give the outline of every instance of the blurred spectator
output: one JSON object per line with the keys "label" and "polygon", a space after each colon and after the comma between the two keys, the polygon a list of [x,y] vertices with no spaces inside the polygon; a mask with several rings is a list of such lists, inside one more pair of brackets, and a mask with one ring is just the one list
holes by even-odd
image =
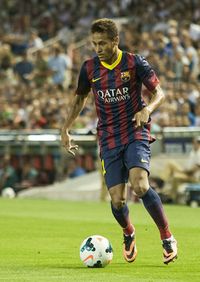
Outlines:
{"label": "blurred spectator", "polygon": [[182,105],[180,107],[179,112],[180,116],[181,116],[188,119],[187,126],[194,126],[195,124],[195,117],[193,113],[191,111],[190,104],[186,101],[184,101]]}
{"label": "blurred spectator", "polygon": [[43,163],[43,169],[44,171],[47,175],[48,180],[48,184],[50,184],[54,183],[54,182],[56,178],[56,170],[54,160],[52,155],[51,154],[47,154],[44,158]]}
{"label": "blurred spectator", "polygon": [[35,83],[37,88],[39,88],[48,83],[48,80],[50,76],[50,72],[48,67],[48,63],[46,58],[45,55],[45,51],[43,50],[39,50],[36,52],[36,56],[34,64],[34,70],[32,74],[32,78]]}
{"label": "blurred spectator", "polygon": [[163,171],[160,175],[160,179],[164,181],[166,184],[166,188],[164,187],[162,192],[167,193],[174,202],[177,202],[178,188],[180,184],[189,182],[190,183],[198,183],[200,180],[200,137],[197,138],[194,138],[193,143],[193,147],[185,164],[186,165],[181,165],[175,161],[171,161],[167,163]]}
{"label": "blurred spectator", "polygon": [[20,178],[20,182],[18,182],[16,186],[17,186],[17,190],[27,189],[28,188],[36,186],[39,184],[39,173],[34,167],[31,163],[31,160],[26,160],[23,164],[22,169],[20,174],[21,174]]}
{"label": "blurred spectator", "polygon": [[1,161],[0,164],[0,190],[1,190],[7,187],[12,187],[13,189],[18,181],[18,179],[16,171],[12,165],[11,165],[10,161],[10,157],[9,155],[5,155]]}
{"label": "blurred spectator", "polygon": [[76,159],[71,159],[68,161],[67,168],[67,175],[69,178],[73,178],[81,176],[86,174],[86,170],[78,164],[78,163]]}
{"label": "blurred spectator", "polygon": [[29,75],[31,74],[34,68],[33,64],[32,63],[29,59],[28,57],[28,53],[25,51],[22,55],[22,57],[20,61],[16,63],[14,67],[14,71],[19,78],[19,81],[26,83],[29,83],[30,81]]}
{"label": "blurred spectator", "polygon": [[200,127],[200,103],[198,103],[195,109],[195,126],[196,126]]}
{"label": "blurred spectator", "polygon": [[[163,2],[142,0],[139,5],[137,0],[128,0],[119,2],[118,0],[102,1],[92,1],[87,0],[81,5],[76,1],[69,0],[65,1],[40,1],[36,0],[24,1],[15,0],[8,2],[3,0],[1,7],[0,20],[2,24],[0,28],[0,110],[0,124],[1,128],[13,129],[58,128],[61,123],[71,95],[73,95],[76,85],[77,73],[80,67],[80,62],[94,54],[89,43],[87,25],[94,19],[101,17],[108,17],[115,18],[121,34],[121,46],[128,51],[143,54],[148,60],[159,75],[162,86],[166,94],[166,106],[158,110],[152,117],[155,121],[154,130],[161,130],[166,126],[198,126],[198,98],[200,94],[200,13],[198,1],[180,1],[176,3],[169,0]],[[95,128],[96,120],[90,96],[88,100],[88,108],[81,115],[74,125],[75,128]],[[180,109],[185,102],[189,102],[189,106],[183,106],[184,112]],[[27,52],[33,56],[27,59]],[[19,54],[23,54],[24,59],[19,58]],[[62,91],[67,89],[67,95]],[[13,110],[10,105],[15,105]],[[36,52],[36,48],[41,50]]]}
{"label": "blurred spectator", "polygon": [[189,61],[190,79],[195,80],[199,72],[199,59],[197,51],[194,47],[192,42],[191,38],[187,37],[189,38],[185,39],[184,44],[185,51]]}
{"label": "blurred spectator", "polygon": [[0,48],[0,81],[1,83],[7,81],[7,82],[13,79],[12,74],[12,65],[13,55],[12,55],[10,46],[7,44],[3,44]]}
{"label": "blurred spectator", "polygon": [[64,86],[66,78],[66,70],[69,68],[71,68],[71,62],[69,56],[63,53],[61,47],[58,45],[53,48],[53,55],[49,58],[48,62],[48,66],[52,73],[52,80],[53,84],[59,86],[60,89],[64,89]]}
{"label": "blurred spectator", "polygon": [[35,29],[31,29],[30,34],[29,42],[28,44],[28,48],[31,48],[40,49],[44,46],[43,41],[38,35],[38,31]]}

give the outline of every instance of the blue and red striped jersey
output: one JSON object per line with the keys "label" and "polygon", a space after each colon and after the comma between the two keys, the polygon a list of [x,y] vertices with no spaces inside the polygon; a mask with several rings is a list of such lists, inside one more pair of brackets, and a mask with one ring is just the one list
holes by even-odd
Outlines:
{"label": "blue and red striped jersey", "polygon": [[151,93],[159,83],[159,81],[154,71],[144,57],[126,52],[120,51],[117,60],[111,65],[101,62],[97,56],[84,62],[81,68],[76,93],[78,95],[87,95],[91,89],[95,99],[95,104],[98,118],[97,131],[100,148],[102,150],[115,148],[115,147],[129,143],[137,139],[148,140],[151,142],[155,140],[150,134],[150,121],[142,128],[135,128],[134,123],[132,120],[134,114],[146,106],[141,94],[142,84],[144,84]]}

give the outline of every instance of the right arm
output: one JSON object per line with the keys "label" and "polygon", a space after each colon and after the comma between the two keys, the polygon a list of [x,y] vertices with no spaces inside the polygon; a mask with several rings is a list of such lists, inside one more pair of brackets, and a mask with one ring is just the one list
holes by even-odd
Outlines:
{"label": "right arm", "polygon": [[63,126],[61,130],[61,138],[62,144],[66,149],[68,152],[74,156],[75,154],[74,150],[75,150],[79,149],[77,145],[72,145],[71,143],[71,139],[69,134],[69,130],[72,124],[78,116],[84,106],[89,92],[91,87],[87,72],[86,61],[82,66],[80,72],[78,82],[78,86],[76,90],[76,94],[73,99],[71,104],[69,106],[69,111],[66,118]]}
{"label": "right arm", "polygon": [[75,96],[72,102],[69,106],[69,111],[66,118],[63,126],[61,129],[61,140],[62,144],[70,154],[75,155],[74,150],[78,150],[78,146],[76,145],[72,145],[71,142],[71,138],[69,134],[69,130],[71,126],[83,108],[87,99],[87,96],[81,95],[75,95]]}

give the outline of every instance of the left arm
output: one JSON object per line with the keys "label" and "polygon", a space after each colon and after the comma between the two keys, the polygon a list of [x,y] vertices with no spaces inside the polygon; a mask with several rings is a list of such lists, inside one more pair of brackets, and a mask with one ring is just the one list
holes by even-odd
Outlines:
{"label": "left arm", "polygon": [[135,114],[133,118],[134,123],[135,121],[135,126],[136,128],[141,127],[146,123],[147,123],[152,112],[153,112],[163,103],[164,99],[165,99],[163,90],[162,89],[159,84],[158,84],[155,89],[151,92],[151,98],[149,104],[140,111]]}

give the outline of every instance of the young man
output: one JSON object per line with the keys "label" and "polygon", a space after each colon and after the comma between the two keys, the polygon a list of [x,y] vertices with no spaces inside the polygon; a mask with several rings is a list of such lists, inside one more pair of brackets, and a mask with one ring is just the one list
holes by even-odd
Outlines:
{"label": "young man", "polygon": [[[125,185],[129,177],[129,180],[133,190],[142,200],[145,207],[155,222],[159,230],[163,248],[163,261],[167,264],[177,258],[177,244],[169,229],[167,219],[164,213],[161,201],[159,197],[153,189],[149,187],[148,179],[150,156],[150,143],[154,141],[150,134],[150,114],[164,101],[164,95],[155,73],[146,60],[141,56],[121,51],[118,46],[119,44],[119,37],[118,30],[114,22],[109,19],[100,19],[92,23],[91,30],[91,38],[93,46],[97,56],[84,62],[81,69],[76,94],[69,108],[68,115],[62,128],[61,135],[62,143],[70,154],[74,155],[79,146],[72,145],[69,133],[69,129],[83,107],[85,103],[88,94],[91,88],[95,98],[95,102],[98,119],[98,123],[97,128],[103,172],[111,199],[111,207],[113,215],[123,229],[124,241],[123,254],[126,261],[131,262],[135,260],[137,253],[135,238],[135,229],[129,217],[129,211],[126,201],[126,194]],[[141,96],[141,92],[142,82],[151,93],[150,101],[147,107]]]}

